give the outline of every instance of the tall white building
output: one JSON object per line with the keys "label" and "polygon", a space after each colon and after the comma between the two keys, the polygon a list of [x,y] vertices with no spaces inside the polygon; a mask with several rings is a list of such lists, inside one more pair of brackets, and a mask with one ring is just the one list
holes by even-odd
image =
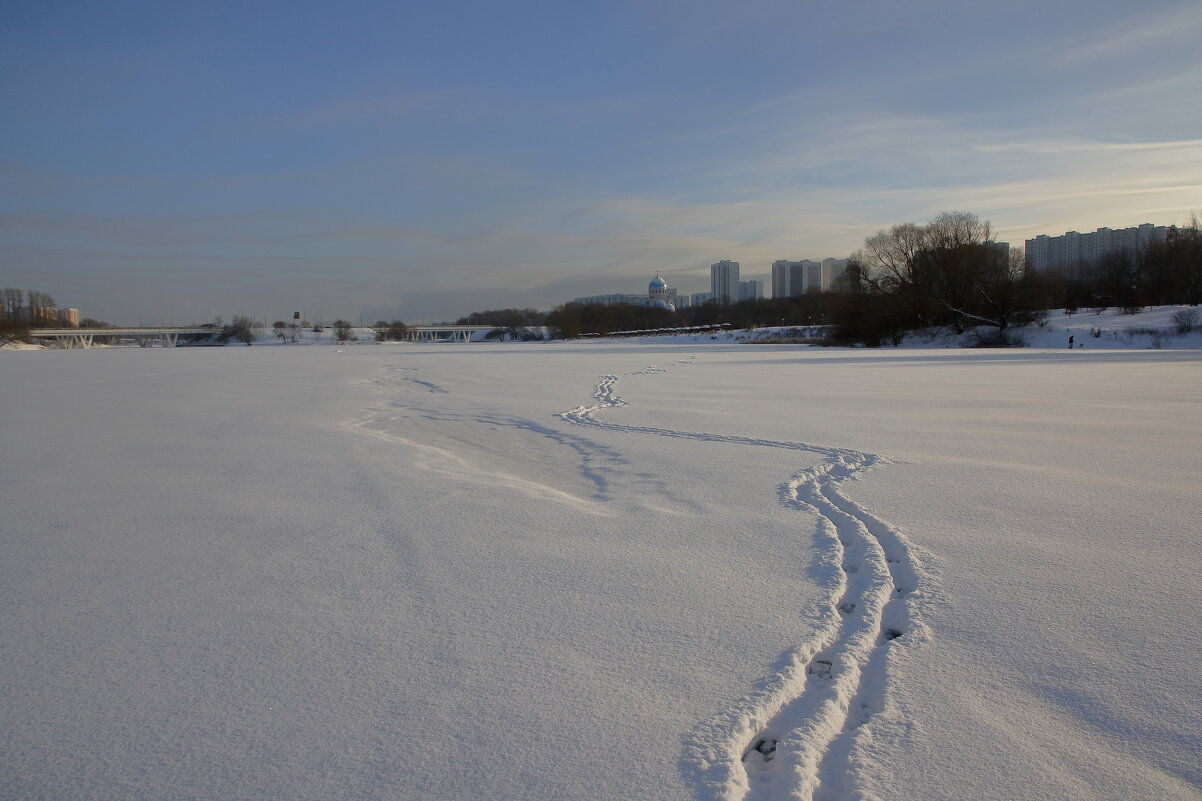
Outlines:
{"label": "tall white building", "polygon": [[1168,227],[1147,223],[1134,227],[1116,230],[1102,227],[1091,233],[1079,233],[1071,230],[1060,236],[1041,235],[1025,241],[1025,254],[1028,267],[1036,271],[1062,270],[1071,277],[1084,267],[1095,262],[1101,257],[1117,251],[1125,251],[1134,255],[1155,242],[1163,242],[1167,239]]}
{"label": "tall white building", "polygon": [[799,296],[805,293],[808,289],[807,276],[808,271],[816,267],[820,267],[820,263],[803,259],[798,261],[778,260],[772,264],[772,298],[781,298]]}
{"label": "tall white building", "polygon": [[806,261],[803,273],[803,288],[802,293],[817,292],[822,291],[823,287],[822,275],[823,271],[821,262]]}
{"label": "tall white building", "polygon": [[772,264],[772,294],[773,298],[796,297],[810,292],[831,291],[835,283],[847,268],[848,260],[830,258],[820,261],[802,259],[797,261],[778,260]]}
{"label": "tall white building", "polygon": [[739,300],[752,300],[764,298],[764,282],[760,280],[739,281]]}
{"label": "tall white building", "polygon": [[739,300],[739,263],[725,259],[711,265],[711,294],[721,304],[728,304]]}
{"label": "tall white building", "polygon": [[845,259],[827,258],[822,261],[821,282],[821,291],[832,291],[836,282],[841,277],[848,267],[849,259]]}

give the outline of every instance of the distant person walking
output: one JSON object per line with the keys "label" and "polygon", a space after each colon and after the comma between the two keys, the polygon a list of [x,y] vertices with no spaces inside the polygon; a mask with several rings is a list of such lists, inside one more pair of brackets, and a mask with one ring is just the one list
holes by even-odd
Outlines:
{"label": "distant person walking", "polygon": [[1070,335],[1068,342],[1068,347],[1069,349],[1073,349],[1074,345],[1074,336]]}

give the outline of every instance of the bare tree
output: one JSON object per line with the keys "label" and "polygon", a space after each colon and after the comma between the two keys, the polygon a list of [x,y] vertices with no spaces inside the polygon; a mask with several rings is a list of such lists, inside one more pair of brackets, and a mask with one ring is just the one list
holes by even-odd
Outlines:
{"label": "bare tree", "polygon": [[54,299],[50,294],[34,290],[28,290],[26,295],[30,313],[30,322],[33,327],[42,327],[53,325],[57,320],[57,307]]}
{"label": "bare tree", "polygon": [[989,245],[992,237],[991,224],[970,213],[953,211],[940,213],[925,228],[925,247],[920,255],[930,273],[931,294],[941,310],[938,314],[939,322],[949,325],[958,333],[963,333],[963,319],[972,317],[971,307],[976,300],[985,272],[998,272],[997,268],[1005,269],[1005,262],[1000,251],[991,252]]}
{"label": "bare tree", "polygon": [[1016,325],[1020,326],[1035,322],[1043,316],[1039,303],[1041,283],[1036,275],[1026,269],[1025,256],[1021,249],[1013,249],[1007,258],[1002,258],[1000,253],[993,253],[991,258],[987,259],[973,281],[971,307],[976,312],[966,312],[965,316],[972,321],[995,327],[1002,331]]}
{"label": "bare tree", "polygon": [[257,325],[251,318],[242,316],[235,316],[229,325],[225,326],[219,340],[224,343],[233,339],[248,345],[252,345],[255,339]]}
{"label": "bare tree", "polygon": [[865,247],[856,256],[862,270],[862,278],[869,287],[905,308],[915,325],[923,327],[934,324],[935,314],[932,302],[932,275],[920,256],[926,246],[926,234],[924,228],[912,223],[897,224],[887,231],[881,231],[865,240]]}
{"label": "bare tree", "polygon": [[381,319],[375,326],[376,341],[401,341],[407,338],[408,332],[407,326],[401,320],[394,320],[390,323]]}
{"label": "bare tree", "polygon": [[943,325],[959,334],[974,326],[986,325],[1002,330],[1032,321],[1040,301],[1039,292],[1047,292],[1034,275],[1026,272],[1021,250],[1008,255],[1007,246],[992,241],[992,225],[967,212],[953,211],[939,214],[925,225],[901,224],[867,238],[864,248],[850,257],[859,270],[858,283],[862,294],[855,294],[853,285],[838,311],[839,323],[852,337],[863,331],[867,340],[897,339],[895,332]]}
{"label": "bare tree", "polygon": [[1196,214],[1191,214],[1191,219],[1189,224],[1179,229],[1174,227],[1170,233],[1169,247],[1172,273],[1179,290],[1180,301],[1194,306],[1202,302],[1202,223]]}
{"label": "bare tree", "polygon": [[871,289],[891,299],[896,307],[895,312],[910,327],[948,326],[958,333],[963,332],[965,324],[986,323],[1000,327],[1005,325],[1000,319],[984,315],[983,307],[1002,305],[999,293],[1015,276],[1001,246],[992,243],[992,225],[967,212],[949,211],[938,215],[925,225],[901,224],[868,237],[863,250],[855,256],[862,267],[863,282]]}
{"label": "bare tree", "polygon": [[1188,334],[1200,328],[1199,321],[1199,312],[1197,308],[1189,308],[1177,311],[1171,315],[1170,320],[1173,325],[1175,333],[1182,335]]}
{"label": "bare tree", "polygon": [[277,321],[273,323],[273,332],[284,342],[296,343],[300,338],[303,330],[301,324],[294,321]]}
{"label": "bare tree", "polygon": [[6,319],[15,320],[21,319],[25,302],[24,291],[16,288],[7,287],[0,290],[0,311]]}

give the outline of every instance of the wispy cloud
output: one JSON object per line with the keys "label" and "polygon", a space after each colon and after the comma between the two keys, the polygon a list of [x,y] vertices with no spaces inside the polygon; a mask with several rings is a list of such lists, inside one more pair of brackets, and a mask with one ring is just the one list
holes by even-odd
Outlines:
{"label": "wispy cloud", "polygon": [[1154,52],[1159,49],[1175,49],[1183,45],[1193,48],[1202,37],[1202,4],[1190,1],[1175,6],[1147,9],[1103,29],[1089,28],[1067,35],[1056,42],[1052,58],[1061,65],[1073,65],[1137,53]]}
{"label": "wispy cloud", "polygon": [[1103,156],[1137,152],[1165,152],[1185,154],[1196,153],[1202,151],[1202,139],[1175,140],[1171,141],[1126,142],[1088,141],[1077,139],[1034,139],[1021,142],[987,143],[976,146],[981,153],[1022,153],[1045,156],[1058,156],[1066,154]]}

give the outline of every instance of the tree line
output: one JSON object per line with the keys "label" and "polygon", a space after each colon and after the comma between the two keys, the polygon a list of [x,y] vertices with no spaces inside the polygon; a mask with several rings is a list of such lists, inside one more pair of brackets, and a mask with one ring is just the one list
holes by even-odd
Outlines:
{"label": "tree line", "polygon": [[58,310],[56,302],[50,294],[36,290],[25,291],[10,287],[0,288],[0,319],[12,321],[23,321],[34,327],[45,327],[55,325],[58,320]]}
{"label": "tree line", "polygon": [[50,327],[58,324],[58,310],[56,302],[50,294],[36,290],[25,291],[17,288],[5,287],[0,290],[0,341],[29,341],[29,328]]}

